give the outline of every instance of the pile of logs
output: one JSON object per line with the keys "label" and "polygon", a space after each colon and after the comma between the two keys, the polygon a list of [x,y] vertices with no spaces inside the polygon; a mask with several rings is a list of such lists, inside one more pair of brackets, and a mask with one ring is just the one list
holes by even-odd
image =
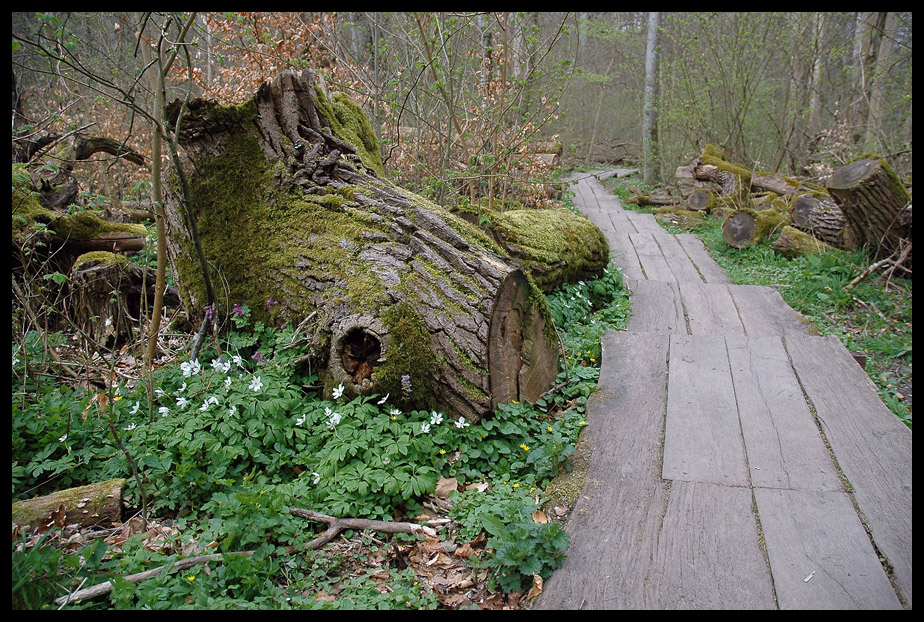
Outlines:
{"label": "pile of logs", "polygon": [[793,256],[824,252],[833,248],[850,250],[865,248],[875,260],[890,258],[911,273],[911,195],[887,161],[875,156],[862,157],[840,168],[822,186],[773,174],[758,173],[726,160],[716,148],[708,146],[691,166],[678,167],[676,175],[683,197],[649,195],[629,198],[630,202],[661,206],[656,209],[659,219],[675,224],[695,226],[707,215],[723,219],[723,239],[732,248],[746,248],[765,241],[784,255]]}

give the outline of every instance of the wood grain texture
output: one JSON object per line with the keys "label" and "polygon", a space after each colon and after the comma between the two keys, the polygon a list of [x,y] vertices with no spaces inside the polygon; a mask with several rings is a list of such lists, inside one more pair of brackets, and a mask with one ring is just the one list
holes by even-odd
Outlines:
{"label": "wood grain texture", "polygon": [[746,448],[751,484],[757,486],[803,490],[832,491],[842,490],[838,475],[794,373],[780,337],[730,337],[725,338],[741,426]]}
{"label": "wood grain texture", "polygon": [[755,336],[766,336],[809,335],[812,330],[817,331],[816,327],[807,319],[787,305],[778,292],[770,287],[744,285],[728,285],[729,292],[732,296],[746,335]]}
{"label": "wood grain texture", "polygon": [[598,388],[588,402],[588,427],[582,435],[581,443],[590,443],[592,456],[587,475],[588,483],[573,510],[567,526],[573,540],[564,565],[546,581],[544,592],[533,607],[537,609],[639,609],[645,606],[644,590],[657,542],[657,534],[667,497],[667,485],[659,479],[661,444],[664,418],[668,336],[653,334],[607,333],[603,338],[603,371]]}
{"label": "wood grain texture", "polygon": [[653,240],[650,232],[646,231],[635,233],[629,233],[629,238],[635,250],[646,278],[650,280],[665,281],[676,281],[672,270],[663,255],[659,247]]}
{"label": "wood grain texture", "polygon": [[669,502],[659,534],[657,551],[646,590],[646,609],[775,609],[775,604],[770,572],[758,545],[757,523],[752,510],[751,489],[699,482],[674,481],[671,486]]}
{"label": "wood grain texture", "polygon": [[735,393],[731,377],[724,338],[720,336],[686,336],[673,334],[670,339],[668,395],[662,477],[666,479],[709,482],[727,485],[744,486],[748,485],[743,439],[739,423]]}
{"label": "wood grain texture", "polygon": [[821,337],[787,338],[786,347],[806,395],[810,399],[839,467],[851,485],[855,501],[881,554],[892,564],[896,583],[904,600],[910,608],[912,601],[912,433],[878,398],[875,386],[835,336]]}
{"label": "wood grain texture", "polygon": [[840,492],[819,492],[756,488],[755,495],[780,609],[900,609],[901,605],[884,571],[847,494]]}
{"label": "wood grain texture", "polygon": [[675,237],[686,252],[691,261],[696,265],[698,271],[707,283],[728,283],[729,279],[726,273],[707,252],[701,239],[694,234],[677,234]]}
{"label": "wood grain texture", "polygon": [[628,322],[627,330],[635,332],[651,332],[688,334],[687,326],[683,311],[678,284],[671,282],[627,279],[626,283],[632,292],[630,299],[633,309],[633,313]]}
{"label": "wood grain texture", "polygon": [[685,314],[690,327],[691,334],[698,335],[741,335],[745,334],[735,303],[727,286],[722,284],[713,285],[701,283],[687,282],[679,284]]}

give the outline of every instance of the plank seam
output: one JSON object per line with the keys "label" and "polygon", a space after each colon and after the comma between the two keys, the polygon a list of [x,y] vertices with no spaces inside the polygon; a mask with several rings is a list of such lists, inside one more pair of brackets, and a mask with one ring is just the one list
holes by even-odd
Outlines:
{"label": "plank seam", "polygon": [[750,491],[753,517],[754,516],[757,534],[757,543],[766,567],[770,581],[770,588],[774,604],[779,602],[774,575],[767,548],[754,486],[752,479],[746,438],[744,436],[744,428],[741,418],[741,410],[738,399],[737,388],[734,377],[734,369],[728,348],[727,337],[723,336],[723,343],[725,347],[729,371],[732,382],[732,391],[735,401],[736,411],[738,419],[739,429],[744,456],[745,470],[747,485]]}
{"label": "plank seam", "polygon": [[791,367],[823,441],[847,496],[855,510],[870,544],[878,559],[902,607],[907,609],[907,603],[895,580],[892,565],[887,558],[880,550],[874,538],[868,521],[855,499],[853,486],[845,475],[829,442],[823,428],[822,421],[823,421],[806,390],[801,377],[793,362],[787,343],[786,336],[781,338]]}

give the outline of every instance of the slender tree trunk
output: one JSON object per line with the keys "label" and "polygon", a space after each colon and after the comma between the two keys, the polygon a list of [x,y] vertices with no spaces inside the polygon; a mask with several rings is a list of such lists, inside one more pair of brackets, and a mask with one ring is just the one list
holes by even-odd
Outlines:
{"label": "slender tree trunk", "polygon": [[659,12],[650,12],[649,17],[646,56],[646,78],[642,142],[643,146],[644,180],[646,184],[653,185],[660,179],[660,164],[658,126],[658,113],[660,96],[659,79],[660,45],[660,20],[661,16]]}
{"label": "slender tree trunk", "polygon": [[882,130],[881,120],[883,107],[885,103],[885,85],[892,54],[894,50],[894,34],[898,21],[898,16],[896,12],[889,12],[885,20],[880,39],[880,44],[874,72],[871,77],[872,83],[870,91],[869,112],[867,119],[865,144],[869,148],[881,153],[880,137]]}

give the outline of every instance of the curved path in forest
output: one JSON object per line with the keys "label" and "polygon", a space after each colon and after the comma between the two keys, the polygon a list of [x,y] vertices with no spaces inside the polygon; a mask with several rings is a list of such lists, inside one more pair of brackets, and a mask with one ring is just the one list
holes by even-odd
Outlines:
{"label": "curved path in forest", "polygon": [[623,268],[632,295],[633,314],[626,332],[605,334],[600,382],[588,405],[588,424],[580,442],[590,444],[587,483],[568,520],[572,542],[565,565],[549,578],[533,609],[896,609],[912,607],[912,432],[883,405],[870,379],[836,337],[813,336],[807,323],[772,288],[732,285],[695,235],[669,235],[652,216],[628,211],[589,174],[574,178],[575,204],[608,235],[613,260]]}

